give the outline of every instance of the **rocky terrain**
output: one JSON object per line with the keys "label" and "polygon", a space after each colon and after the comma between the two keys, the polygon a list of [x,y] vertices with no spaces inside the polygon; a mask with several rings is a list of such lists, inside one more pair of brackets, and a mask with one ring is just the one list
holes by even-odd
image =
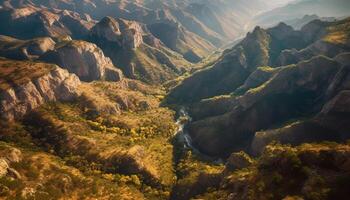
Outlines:
{"label": "rocky terrain", "polygon": [[120,81],[123,77],[121,70],[117,69],[109,58],[104,56],[103,51],[94,44],[83,41],[68,41],[57,45],[54,49],[47,52],[38,58],[42,61],[50,63],[54,63],[66,69],[70,72],[76,74],[81,80],[86,81],[101,80],[116,81]]}
{"label": "rocky terrain", "polygon": [[98,45],[107,56],[111,58],[115,66],[120,66],[126,76],[130,78],[137,79],[150,83],[161,83],[173,79],[188,70],[190,63],[185,60],[183,56],[173,51],[167,47],[148,30],[146,26],[134,21],[119,19],[114,19],[110,17],[105,17],[91,29],[88,40]]}
{"label": "rocky terrain", "polygon": [[5,0],[0,3],[0,199],[57,199],[180,200],[200,199],[207,200],[271,200],[275,199],[346,200],[349,196],[348,186],[350,182],[350,113],[350,18],[346,18],[348,2],[341,0],[333,2],[306,0],[273,0],[266,2],[259,0],[210,1],[206,0],[161,0]]}
{"label": "rocky terrain", "polygon": [[[329,140],[338,142],[350,137],[346,135],[348,128],[343,120],[347,121],[346,100],[337,100],[345,96],[348,88],[347,73],[349,54],[349,32],[348,28],[349,18],[336,22],[328,22],[314,21],[304,26],[300,31],[296,31],[284,24],[266,30],[257,28],[240,43],[232,49],[225,52],[221,58],[211,68],[201,71],[186,79],[169,94],[166,100],[170,103],[175,101],[189,104],[192,121],[188,128],[194,143],[201,151],[211,155],[227,156],[230,151],[244,150],[258,155],[267,144],[273,141],[296,145],[307,142]],[[333,108],[341,110],[332,112]],[[255,59],[249,59],[253,54]],[[343,108],[339,105],[341,101]]]}
{"label": "rocky terrain", "polygon": [[45,103],[52,101],[68,101],[77,97],[80,92],[78,88],[80,84],[80,80],[76,76],[71,74],[55,65],[50,64],[15,61],[1,58],[0,63],[0,73],[1,79],[0,83],[1,117],[2,120],[10,120],[19,119],[29,112]]}

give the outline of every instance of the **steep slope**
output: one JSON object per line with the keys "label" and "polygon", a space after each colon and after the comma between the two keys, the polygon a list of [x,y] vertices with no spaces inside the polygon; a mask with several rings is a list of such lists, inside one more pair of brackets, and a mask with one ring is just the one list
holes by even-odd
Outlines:
{"label": "steep slope", "polygon": [[68,35],[76,39],[85,37],[88,34],[89,30],[94,24],[89,18],[85,19],[85,16],[82,16],[77,13],[71,11],[63,10],[57,10],[46,8],[41,8],[28,5],[29,6],[18,8],[12,8],[4,7],[0,9],[0,18],[2,22],[0,26],[0,34],[11,36],[21,39],[30,39],[36,37],[42,37],[49,36],[54,38],[58,38]]}
{"label": "steep slope", "polygon": [[229,93],[241,86],[248,77],[257,67],[262,66],[274,65],[279,54],[284,49],[295,48],[300,49],[306,46],[307,42],[301,37],[301,33],[282,23],[279,26],[266,30],[256,27],[252,33],[248,33],[245,39],[230,50],[226,50],[220,58],[209,68],[196,73],[192,76],[184,80],[181,84],[171,91],[168,98],[170,103],[174,100],[181,102],[188,103],[197,101],[206,98]]}
{"label": "steep slope", "polygon": [[168,96],[168,103],[178,102],[187,103],[196,102],[203,99],[231,93],[238,89],[257,67],[268,66],[276,67],[281,66],[298,63],[299,61],[306,60],[318,55],[325,55],[331,57],[343,52],[349,51],[348,38],[348,28],[349,18],[335,22],[323,22],[319,20],[313,21],[306,25],[299,31],[293,30],[293,28],[282,23],[275,27],[265,30],[257,26],[252,33],[248,33],[243,40],[230,50],[226,50],[223,54],[212,66],[207,69],[197,72],[173,89]]}
{"label": "steep slope", "polygon": [[[33,146],[18,146],[11,143],[0,142],[1,162],[0,173],[1,189],[1,198],[10,199],[18,198],[27,199],[35,198],[36,199],[69,199],[80,198],[117,199],[126,200],[131,198],[140,199],[145,199],[144,195],[138,190],[134,184],[120,182],[118,186],[111,180],[104,179],[93,173],[83,173],[76,168],[68,165],[60,158],[39,150],[27,150]],[[5,130],[0,130],[2,136]]]}
{"label": "steep slope", "polygon": [[[125,79],[117,82],[95,81],[91,83],[80,82],[76,75],[71,74],[55,65],[25,61],[17,61],[1,59],[0,93],[1,111],[0,130],[0,177],[1,197],[11,198],[15,196],[46,198],[50,195],[55,199],[63,198],[68,199],[74,199],[75,195],[80,198],[145,199],[167,199],[175,178],[173,166],[173,148],[170,139],[175,131],[174,112],[166,108],[160,108],[159,104],[164,92],[157,87],[148,86],[138,81]],[[3,146],[9,146],[18,148],[24,158],[16,163],[6,159],[13,154],[2,152]]]}
{"label": "steep slope", "polygon": [[29,112],[45,103],[52,101],[68,101],[78,97],[80,93],[78,89],[80,82],[78,78],[74,75],[70,74],[65,70],[61,69],[56,65],[40,63],[36,63],[25,61],[15,61],[0,58],[0,97],[1,119],[6,120],[10,120],[19,119]]}
{"label": "steep slope", "polygon": [[[293,148],[286,145],[269,145],[260,157],[256,159],[251,158],[243,152],[233,153],[227,163],[224,169],[213,174],[207,172],[202,174],[200,178],[197,178],[195,184],[191,184],[186,187],[198,188],[188,197],[198,199],[237,199],[239,200],[252,199],[339,199],[344,200],[348,198],[348,192],[345,185],[349,182],[349,144],[323,143],[321,144],[304,144]],[[184,194],[187,190],[179,190],[178,192]],[[211,180],[205,182],[202,180]]]}
{"label": "steep slope", "polygon": [[50,38],[49,37],[37,38],[29,40],[21,40],[6,36],[0,35],[0,56],[12,59],[19,60],[24,60],[35,59],[42,55],[49,50],[55,49],[54,48],[56,43]]}
{"label": "steep slope", "polygon": [[[233,40],[245,33],[244,27],[253,17],[257,13],[268,8],[261,0],[255,0],[243,1],[241,0],[232,2],[226,1],[218,1],[214,3],[211,1],[194,1],[172,0],[162,1],[158,0],[152,1],[133,1],[129,0],[115,1],[101,0],[103,1],[82,1],[78,3],[73,0],[64,1],[60,0],[54,2],[27,0],[19,2],[8,0],[3,5],[7,7],[25,7],[29,5],[33,5],[64,10],[68,10],[77,12],[82,15],[87,14],[91,15],[93,19],[100,20],[106,16],[131,20],[135,20],[150,25],[156,26],[160,29],[164,29],[169,26],[180,27],[177,31],[181,32],[183,37],[180,41],[179,38],[172,38],[174,43],[182,46],[181,50],[167,46],[180,53],[185,53],[192,51],[198,57],[202,57],[207,55],[211,49],[204,49],[200,50],[203,46],[212,48],[221,46],[228,40]],[[181,41],[190,41],[194,38],[196,39],[190,44],[194,46],[186,46]],[[167,35],[159,33],[161,38],[167,38]],[[196,59],[189,57],[189,61],[196,61]]]}
{"label": "steep slope", "polygon": [[110,17],[105,17],[92,28],[89,37],[89,41],[96,43],[104,52],[106,56],[110,57],[116,66],[120,66],[126,76],[130,78],[142,80],[149,83],[161,83],[172,79],[186,71],[189,65],[189,64],[182,56],[167,48],[160,40],[156,38],[149,32],[145,26],[134,21],[130,21],[121,19],[114,19]]}
{"label": "steep slope", "polygon": [[198,62],[203,58],[216,48],[212,44],[202,39],[196,35],[190,32],[183,27],[176,23],[166,22],[160,22],[158,23],[154,23],[147,26],[150,31],[151,31],[153,35],[160,39],[166,46],[175,51],[183,55],[185,59],[189,61],[194,63]]}
{"label": "steep slope", "polygon": [[[330,85],[337,72],[340,70],[340,65],[333,61],[322,57],[317,57],[309,61],[294,65],[284,67],[263,84],[247,91],[244,95],[234,98],[233,103],[226,112],[195,121],[189,126],[190,133],[195,144],[202,150],[207,153],[217,155],[226,153],[228,149],[235,150],[248,149],[253,136],[256,131],[262,130],[278,125],[291,119],[306,117],[313,114],[321,109],[321,106],[325,103],[322,97],[325,93],[328,85]],[[263,118],[258,116],[264,116]]]}
{"label": "steep slope", "polygon": [[[340,141],[349,137],[343,131],[349,129],[341,120],[347,120],[346,112],[335,116],[322,114],[322,108],[333,98],[347,98],[340,92],[345,92],[348,86],[347,77],[348,54],[343,52],[349,52],[349,33],[348,26],[349,18],[335,22],[328,22],[314,21],[304,27],[299,31],[290,31],[293,29],[283,24],[267,30],[257,28],[232,50],[226,51],[216,64],[207,70],[201,71],[186,79],[171,92],[167,100],[168,103],[180,102],[189,104],[189,110],[193,120],[188,129],[194,144],[200,150],[210,155],[226,156],[230,151],[243,150],[250,151],[252,146],[253,152],[261,151],[271,140],[279,140],[286,143],[297,144],[304,142],[326,140]],[[294,52],[298,59],[282,59],[287,52]],[[301,118],[311,119],[301,123],[292,124],[293,122]],[[299,48],[300,50],[289,50],[289,48]],[[273,67],[265,67],[269,64]],[[285,131],[279,128],[285,127]],[[260,131],[272,129],[272,131]],[[254,139],[254,145],[250,145]],[[317,55],[327,55],[327,57]],[[319,117],[314,116],[319,113]]]}
{"label": "steep slope", "polygon": [[86,81],[101,80],[116,81],[120,81],[123,77],[122,72],[114,66],[111,60],[107,57],[105,57],[101,49],[100,49],[94,44],[83,41],[72,40],[59,43],[56,45],[55,49],[49,51],[42,55],[39,60],[51,63],[55,63],[63,68],[68,69],[68,71],[77,75],[81,80]]}

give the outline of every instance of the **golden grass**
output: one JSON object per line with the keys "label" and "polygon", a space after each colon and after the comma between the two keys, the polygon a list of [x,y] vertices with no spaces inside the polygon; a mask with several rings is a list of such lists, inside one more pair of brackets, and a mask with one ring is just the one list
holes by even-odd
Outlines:
{"label": "golden grass", "polygon": [[0,59],[0,89],[6,90],[7,89],[14,85],[21,85],[26,83],[32,80],[33,79],[40,77],[48,73],[55,68],[55,65],[51,64],[31,62],[29,61],[17,61],[5,59]]}
{"label": "golden grass", "polygon": [[349,18],[336,22],[327,28],[328,33],[323,39],[323,41],[336,44],[342,44],[344,45],[348,43],[350,38],[350,18]]}

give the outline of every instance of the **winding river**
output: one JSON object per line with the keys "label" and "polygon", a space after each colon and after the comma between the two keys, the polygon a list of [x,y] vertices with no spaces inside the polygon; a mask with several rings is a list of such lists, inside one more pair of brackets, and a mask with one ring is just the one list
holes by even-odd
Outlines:
{"label": "winding river", "polygon": [[194,153],[198,155],[202,158],[206,160],[211,161],[218,164],[223,163],[223,160],[220,158],[210,156],[203,153],[193,145],[191,136],[189,134],[186,130],[186,125],[192,121],[192,119],[186,109],[187,108],[181,107],[178,112],[178,118],[176,122],[177,127],[178,126],[177,130],[174,135],[174,136],[179,143],[183,145],[182,148],[187,149],[189,149]]}

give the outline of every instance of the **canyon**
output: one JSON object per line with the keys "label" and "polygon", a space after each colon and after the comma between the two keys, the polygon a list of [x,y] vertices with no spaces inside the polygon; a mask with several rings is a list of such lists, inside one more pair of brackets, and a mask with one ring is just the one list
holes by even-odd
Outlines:
{"label": "canyon", "polygon": [[0,3],[0,199],[49,199],[188,200],[192,199],[219,200],[281,199],[286,200],[308,199],[312,200],[345,199],[349,198],[350,168],[350,34],[349,1],[337,0],[333,2],[308,0],[289,0],[265,2],[260,0],[203,0],[52,0],[5,0]]}

